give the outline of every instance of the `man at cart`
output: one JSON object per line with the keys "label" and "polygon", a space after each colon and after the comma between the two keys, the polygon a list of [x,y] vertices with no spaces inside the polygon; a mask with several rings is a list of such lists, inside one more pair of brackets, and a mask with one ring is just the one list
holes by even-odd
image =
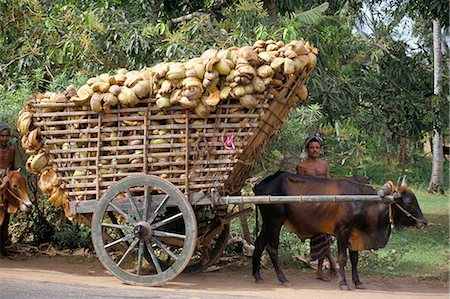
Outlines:
{"label": "man at cart", "polygon": [[[1,179],[0,188],[0,192],[4,192],[8,182],[8,178],[7,173],[8,169],[12,170],[14,167],[15,147],[9,144],[10,134],[10,130],[9,126],[4,124],[0,124],[0,181]],[[6,249],[5,249],[8,231],[9,213],[5,213],[5,217],[3,220],[3,226],[0,222],[0,236],[2,236],[0,239],[0,255],[7,255]],[[0,208],[3,208],[4,203],[0,202]]]}
{"label": "man at cart", "polygon": [[[305,140],[305,150],[308,155],[308,157],[300,161],[296,168],[297,174],[321,177],[330,177],[328,164],[327,160],[319,159],[323,140],[318,134],[310,136]],[[318,265],[316,274],[316,278],[325,281],[329,281],[330,277],[323,272],[323,263],[325,256],[328,260],[330,265],[330,274],[335,275],[336,273],[336,265],[334,260],[331,255],[331,251],[330,246],[332,242],[332,237],[327,234],[319,234],[311,237],[310,242],[310,253],[312,261],[318,260]]]}

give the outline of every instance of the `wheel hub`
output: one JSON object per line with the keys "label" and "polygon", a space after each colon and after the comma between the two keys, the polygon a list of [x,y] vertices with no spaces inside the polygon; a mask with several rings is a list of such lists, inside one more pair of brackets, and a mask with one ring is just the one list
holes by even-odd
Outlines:
{"label": "wheel hub", "polygon": [[136,238],[138,238],[143,241],[145,241],[149,239],[152,235],[152,229],[149,223],[148,223],[144,221],[141,221],[137,222],[133,229],[133,232]]}

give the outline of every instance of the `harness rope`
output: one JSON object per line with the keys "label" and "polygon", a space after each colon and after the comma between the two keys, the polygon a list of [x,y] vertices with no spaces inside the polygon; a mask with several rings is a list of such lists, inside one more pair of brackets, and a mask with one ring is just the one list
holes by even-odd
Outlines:
{"label": "harness rope", "polygon": [[[419,221],[419,219],[403,208],[398,202],[394,200],[393,202],[388,203],[388,208],[389,222],[393,227],[394,223],[392,208],[392,204],[395,204],[399,210],[405,214],[406,216],[411,218],[415,220],[415,221]],[[382,197],[385,195],[393,195],[394,193],[401,194],[397,189],[392,182],[393,181],[387,181],[381,188],[378,193],[378,195]],[[362,185],[366,185],[371,186],[371,185],[356,182]]]}
{"label": "harness rope", "polygon": [[[22,201],[22,199],[12,191],[9,187],[9,183],[7,183],[7,185],[5,189],[3,190],[3,194],[6,191],[8,191],[14,198],[20,202]],[[8,175],[6,172],[1,178],[3,181],[3,178],[8,176]]]}
{"label": "harness rope", "polygon": [[8,187],[6,187],[6,190],[9,191],[10,195],[11,195],[20,202],[23,200],[18,196]]}
{"label": "harness rope", "polygon": [[405,214],[406,216],[411,218],[417,222],[419,221],[419,219],[403,208],[398,202],[395,201],[388,204],[389,223],[393,226],[394,224],[394,222],[392,209],[392,205],[395,204],[399,210]]}
{"label": "harness rope", "polygon": [[[393,202],[388,203],[388,208],[389,222],[393,227],[394,223],[392,208],[392,205],[395,204],[399,210],[405,214],[406,216],[418,221],[419,219],[414,216],[409,212],[402,207],[398,202],[394,200]],[[388,194],[392,195],[395,193],[400,194],[402,193],[398,192],[392,182],[393,181],[387,181],[383,186],[380,191],[382,191],[382,194],[378,193],[380,196]]]}
{"label": "harness rope", "polygon": [[415,220],[416,221],[420,220],[414,216],[402,207],[396,202],[393,202],[400,210],[401,211],[408,217],[409,217]]}
{"label": "harness rope", "polygon": [[388,208],[389,222],[392,228],[394,225],[394,223],[392,209],[392,203],[390,203],[389,205],[388,203]]}

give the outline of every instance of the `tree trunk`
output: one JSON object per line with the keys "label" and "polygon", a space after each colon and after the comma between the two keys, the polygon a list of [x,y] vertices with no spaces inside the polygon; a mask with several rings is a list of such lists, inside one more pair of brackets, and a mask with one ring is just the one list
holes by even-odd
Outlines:
{"label": "tree trunk", "polygon": [[340,140],[341,142],[340,126],[340,122],[337,120],[336,119],[335,124],[336,138],[339,144]]}
{"label": "tree trunk", "polygon": [[427,191],[431,193],[436,192],[444,193],[444,171],[443,169],[444,161],[442,143],[442,137],[440,133],[436,130],[434,130],[433,143],[432,148],[433,146],[433,159],[431,179]]}
{"label": "tree trunk", "polygon": [[385,132],[385,144],[386,148],[387,160],[388,164],[391,164],[393,160],[392,144],[392,133],[386,127]]}
{"label": "tree trunk", "polygon": [[263,5],[264,7],[267,11],[269,15],[270,20],[273,22],[277,21],[276,20],[277,13],[276,6],[276,2],[273,0],[264,0]]}
{"label": "tree trunk", "polygon": [[399,163],[404,167],[408,159],[408,139],[406,136],[402,136],[400,139],[400,148],[398,158]]}
{"label": "tree trunk", "polygon": [[[444,193],[444,179],[443,164],[444,164],[442,144],[442,136],[440,132],[440,128],[436,125],[433,131],[434,134],[433,139],[433,151],[432,170],[431,179],[429,185],[427,189],[428,192],[437,192]],[[438,20],[433,20],[433,41],[434,63],[434,95],[440,96],[442,92],[442,73],[441,64],[442,60],[441,39],[441,28]]]}

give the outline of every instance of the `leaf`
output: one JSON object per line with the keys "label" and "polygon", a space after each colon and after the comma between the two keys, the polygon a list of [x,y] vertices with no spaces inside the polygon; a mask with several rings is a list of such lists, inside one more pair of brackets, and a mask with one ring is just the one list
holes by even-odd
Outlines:
{"label": "leaf", "polygon": [[328,2],[324,2],[324,3],[318,6],[307,11],[301,12],[296,14],[296,18],[302,23],[307,25],[311,25],[317,23],[320,19],[325,11],[329,8],[329,4]]}

